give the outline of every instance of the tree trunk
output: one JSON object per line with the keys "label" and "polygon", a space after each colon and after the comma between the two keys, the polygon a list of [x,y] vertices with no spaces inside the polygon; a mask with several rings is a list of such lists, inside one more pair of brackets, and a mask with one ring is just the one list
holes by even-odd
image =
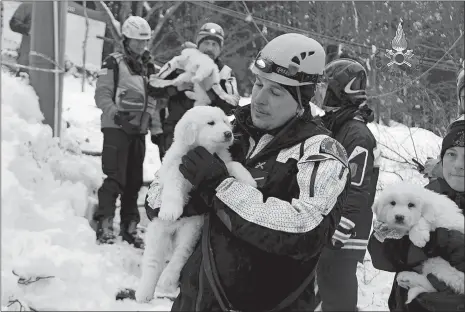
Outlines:
{"label": "tree trunk", "polygon": [[138,16],[142,17],[143,13],[143,7],[144,9],[143,2],[144,1],[137,1],[136,6],[136,8],[135,15]]}
{"label": "tree trunk", "polygon": [[131,9],[131,1],[122,1],[121,4],[122,6],[119,15],[119,20],[121,24],[122,25],[126,19],[130,16],[132,10]]}

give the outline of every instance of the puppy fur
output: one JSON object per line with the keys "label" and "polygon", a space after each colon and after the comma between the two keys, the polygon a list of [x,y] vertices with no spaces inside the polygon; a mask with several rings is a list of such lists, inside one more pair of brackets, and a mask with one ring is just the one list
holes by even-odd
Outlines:
{"label": "puppy fur", "polygon": [[[243,183],[256,187],[256,183],[252,176],[240,163],[232,161],[228,149],[233,142],[232,128],[228,118],[220,108],[206,106],[198,106],[187,111],[175,127],[174,142],[167,152],[158,173],[159,181],[162,186],[161,195],[161,205],[159,215],[150,222],[146,236],[147,241],[142,264],[142,276],[136,294],[136,300],[140,302],[147,302],[153,299],[156,285],[162,293],[173,294],[177,290],[180,272],[191,254],[199,238],[203,224],[204,216],[195,216],[178,219],[182,214],[184,207],[188,200],[188,194],[192,186],[182,175],[179,171],[182,157],[190,150],[201,145],[211,153],[216,153],[225,163],[229,173]],[[166,255],[172,248],[173,252],[169,263],[165,266]],[[174,243],[174,248],[169,247]]]}
{"label": "puppy fur", "polygon": [[[384,222],[390,228],[409,235],[409,239],[418,247],[424,247],[430,238],[429,232],[441,227],[464,233],[465,222],[463,213],[455,203],[447,197],[414,184],[401,182],[389,186],[382,191],[372,207],[378,221]],[[420,274],[413,272],[402,272],[398,274],[397,281],[401,287],[409,288],[407,303],[411,302],[417,295],[423,292],[436,292],[426,276],[431,273],[444,282],[456,292],[460,294],[464,294],[464,273],[457,270],[442,258],[437,257],[426,260],[422,265]]]}
{"label": "puppy fur", "polygon": [[[182,51],[180,55],[172,59],[171,63],[176,69],[177,67],[185,71],[173,80],[151,79],[151,84],[156,87],[165,87],[171,85],[179,86],[184,83],[190,82],[193,83],[193,91],[186,91],[185,94],[190,98],[195,100],[194,106],[210,105],[211,101],[206,91],[211,89],[222,99],[232,105],[237,105],[238,101],[237,96],[230,95],[223,90],[220,85],[220,73],[218,67],[210,57],[195,48],[187,48]],[[194,98],[193,94],[197,94],[197,99]]]}

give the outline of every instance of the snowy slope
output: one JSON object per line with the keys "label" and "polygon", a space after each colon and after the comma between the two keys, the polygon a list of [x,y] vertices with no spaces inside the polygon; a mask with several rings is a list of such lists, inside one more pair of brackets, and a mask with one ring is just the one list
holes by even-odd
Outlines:
{"label": "snowy slope", "polygon": [[[140,273],[141,252],[123,243],[112,246],[96,246],[95,235],[84,217],[87,209],[93,202],[92,191],[101,183],[102,175],[99,162],[92,157],[82,155],[71,131],[65,132],[61,142],[52,138],[50,127],[41,124],[42,116],[39,109],[37,98],[32,88],[19,79],[2,72],[2,130],[2,159],[1,163],[2,215],[2,310],[6,310],[8,303],[16,299],[39,310],[142,310],[165,311],[170,308],[168,301],[158,300],[151,304],[141,305],[130,302],[116,302],[114,298],[120,288],[136,286]],[[80,94],[73,94],[72,83],[66,80],[65,102],[78,107],[84,117],[87,103],[83,102]],[[28,285],[18,285],[18,276],[26,278],[53,276]],[[82,118],[81,128],[86,130],[88,120]],[[96,130],[91,141],[98,141],[100,134]],[[19,311],[19,302],[9,307]]]}

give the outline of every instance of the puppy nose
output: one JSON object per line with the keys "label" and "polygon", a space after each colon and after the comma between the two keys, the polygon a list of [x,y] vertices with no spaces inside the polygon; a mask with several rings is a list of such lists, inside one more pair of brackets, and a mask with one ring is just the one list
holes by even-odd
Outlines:
{"label": "puppy nose", "polygon": [[395,218],[396,222],[403,222],[404,220],[404,216],[402,215],[395,215]]}
{"label": "puppy nose", "polygon": [[231,139],[232,137],[232,132],[230,131],[225,131],[224,134],[225,139]]}

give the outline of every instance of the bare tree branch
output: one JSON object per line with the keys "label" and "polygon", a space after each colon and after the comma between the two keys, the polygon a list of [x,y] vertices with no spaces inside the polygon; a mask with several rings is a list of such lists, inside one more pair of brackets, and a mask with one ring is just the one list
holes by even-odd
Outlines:
{"label": "bare tree branch", "polygon": [[86,52],[88,38],[89,28],[89,20],[87,12],[87,1],[85,0],[83,2],[84,11],[85,23],[85,37],[83,43],[82,50],[83,48],[83,66],[82,64],[83,69],[82,82],[81,88],[81,92],[85,92],[86,72],[86,62],[87,50]]}
{"label": "bare tree branch", "polygon": [[122,44],[122,36],[120,30],[120,24],[113,15],[108,7],[104,2],[100,0],[100,1],[96,0],[98,1],[94,1],[96,7],[99,11],[104,12],[104,16],[107,26],[110,28],[111,34],[116,44],[116,50],[120,50],[121,51],[123,49]]}
{"label": "bare tree branch", "polygon": [[143,1],[137,1],[136,6],[136,10],[135,15],[138,16],[142,17],[143,13],[144,6]]}
{"label": "bare tree branch", "polygon": [[228,57],[234,54],[240,49],[247,45],[258,38],[261,37],[261,33],[254,33],[250,38],[244,41],[240,41],[240,42],[233,44],[235,45],[230,45],[224,48],[225,51],[228,51],[228,53],[223,55],[224,58]]}
{"label": "bare tree branch", "polygon": [[149,42],[148,47],[149,45],[149,50],[152,51],[152,47],[154,46],[154,42],[161,30],[167,20],[169,20],[183,2],[176,2],[176,3],[166,10],[165,14],[159,20],[152,34],[152,36]]}
{"label": "bare tree branch", "polygon": [[121,4],[121,8],[119,14],[119,20],[121,24],[129,17],[132,10],[131,9],[131,1],[122,1]]}
{"label": "bare tree branch", "polygon": [[143,18],[146,19],[148,21],[157,10],[163,7],[164,3],[162,2],[158,2],[152,6],[148,11],[145,17]]}

